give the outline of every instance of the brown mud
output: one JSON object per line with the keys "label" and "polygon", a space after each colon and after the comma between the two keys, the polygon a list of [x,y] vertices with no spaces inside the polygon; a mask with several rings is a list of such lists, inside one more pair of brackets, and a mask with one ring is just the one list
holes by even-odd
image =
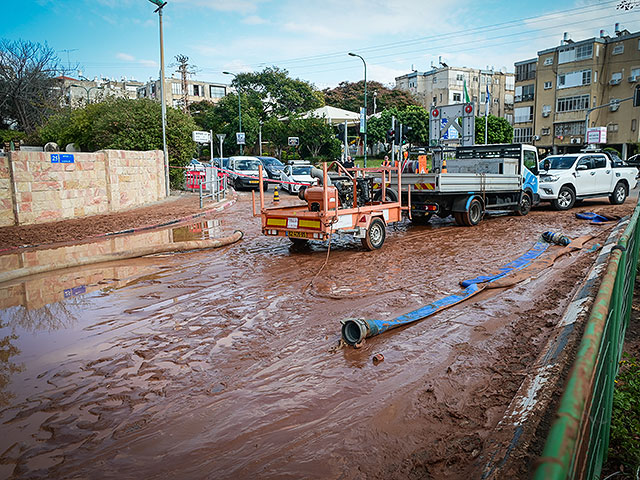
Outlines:
{"label": "brown mud", "polygon": [[[598,252],[588,250],[601,236],[534,273],[534,277],[509,288],[491,289],[432,317],[367,340],[361,349],[339,348],[340,320],[349,317],[386,318],[405,313],[460,289],[459,282],[505,265],[528,250],[545,230],[560,231],[573,238],[601,234],[611,226],[592,225],[573,216],[579,210],[621,215],[632,212],[634,200],[619,206],[592,200],[569,212],[556,212],[543,205],[525,217],[495,216],[472,228],[456,227],[451,220],[434,219],[431,225],[388,227],[386,243],[380,251],[365,252],[358,241],[346,236],[333,238],[328,263],[309,288],[305,288],[326,261],[327,243],[297,249],[286,239],[261,236],[258,219],[251,217],[250,195],[241,192],[237,205],[171,235],[179,237],[223,236],[238,228],[246,234],[240,243],[215,251],[149,257],[107,265],[79,268],[0,287],[0,393],[0,478],[339,478],[344,479],[477,478],[486,461],[491,434]],[[383,354],[384,362],[371,361],[376,354]],[[294,202],[294,197],[282,196],[282,202]],[[51,296],[37,296],[49,287]]]}

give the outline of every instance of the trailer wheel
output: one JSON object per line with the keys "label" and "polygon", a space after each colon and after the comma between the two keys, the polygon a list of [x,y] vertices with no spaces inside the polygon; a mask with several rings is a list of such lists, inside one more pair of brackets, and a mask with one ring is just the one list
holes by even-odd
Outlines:
{"label": "trailer wheel", "polygon": [[454,215],[457,224],[467,226],[475,226],[481,221],[483,212],[482,204],[478,198],[473,198],[469,204],[466,211],[462,212],[455,212]]}
{"label": "trailer wheel", "polygon": [[361,239],[362,245],[368,250],[373,250],[381,248],[384,243],[386,236],[386,229],[383,221],[379,218],[374,218],[371,222],[367,231],[366,237]]}
{"label": "trailer wheel", "polygon": [[516,214],[520,216],[524,216],[528,214],[530,212],[532,205],[531,197],[528,193],[524,193],[521,200],[520,204],[517,210],[516,209]]}

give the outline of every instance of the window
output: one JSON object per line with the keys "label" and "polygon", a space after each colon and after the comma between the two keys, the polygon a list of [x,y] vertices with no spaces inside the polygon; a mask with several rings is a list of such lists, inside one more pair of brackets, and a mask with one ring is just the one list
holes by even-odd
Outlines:
{"label": "window", "polygon": [[630,81],[636,81],[640,80],[640,68],[632,68],[630,74]]}
{"label": "window", "polygon": [[505,93],[504,97],[504,101],[505,105],[513,105],[514,101],[514,97],[512,94],[506,93]]}
{"label": "window", "polygon": [[530,83],[530,85],[520,86],[515,87],[515,101],[517,102],[526,101],[530,101],[534,99],[534,91],[535,85]]}
{"label": "window", "polygon": [[549,135],[550,133],[550,128],[548,127],[541,129],[541,135],[544,136]]}
{"label": "window", "polygon": [[582,60],[592,58],[593,54],[593,44],[586,44],[588,45],[583,45],[576,48],[576,60]]}
{"label": "window", "polygon": [[611,74],[611,83],[620,83],[620,82],[622,79],[622,73],[620,72],[616,72]]}
{"label": "window", "polygon": [[457,74],[456,77],[456,81],[460,82],[464,81],[464,77],[463,74]]}
{"label": "window", "polygon": [[549,105],[543,105],[542,110],[543,116],[548,116],[551,112],[551,106]]}
{"label": "window", "polygon": [[567,136],[571,135],[580,136],[584,136],[584,121],[578,121],[580,122],[575,122],[559,123],[554,126],[554,132],[555,136]]}
{"label": "window", "polygon": [[594,168],[606,168],[607,162],[606,164],[606,160],[604,156],[598,155],[599,156],[594,156],[592,157],[594,161]]}
{"label": "window", "polygon": [[552,83],[551,81],[547,81],[545,82],[544,83],[544,89],[551,89],[552,87]]}
{"label": "window", "polygon": [[634,132],[636,131],[637,125],[637,118],[636,120],[635,118],[631,120],[631,131]]}
{"label": "window", "polygon": [[530,143],[532,139],[532,127],[526,127],[524,128],[514,128],[514,132],[513,143]]}
{"label": "window", "polygon": [[619,45],[615,45],[612,52],[613,55],[616,55],[624,53],[624,44],[617,44]]}
{"label": "window", "polygon": [[535,78],[536,68],[536,62],[526,63],[527,64],[516,65],[516,81],[521,81],[530,80]]}
{"label": "window", "polygon": [[437,102],[437,96],[433,96],[433,104],[435,105]]}
{"label": "window", "polygon": [[607,125],[607,132],[610,133],[618,132],[618,124],[615,124],[611,123]]}
{"label": "window", "polygon": [[549,57],[544,60],[544,65],[547,66],[552,65],[553,63],[553,57]]}
{"label": "window", "polygon": [[456,102],[461,102],[462,97],[461,94],[462,93],[453,93],[453,101]]}
{"label": "window", "polygon": [[204,96],[204,91],[203,86],[195,84],[189,84],[188,87],[188,94],[191,96]]}
{"label": "window", "polygon": [[515,86],[515,77],[510,75],[505,77],[505,90],[514,90]]}
{"label": "window", "polygon": [[579,70],[581,71],[576,71],[558,75],[557,80],[557,89],[567,88],[585,85],[589,85],[591,82],[591,70]]}
{"label": "window", "polygon": [[515,119],[515,123],[529,122],[533,120],[533,109],[532,105],[527,107],[519,107],[514,109]]}
{"label": "window", "polygon": [[589,94],[585,95],[581,95],[568,97],[562,97],[557,99],[556,106],[556,111],[560,113],[565,112],[577,111],[581,110],[585,110],[589,108]]}
{"label": "window", "polygon": [[174,81],[171,85],[172,93],[174,95],[182,95],[182,85],[179,83],[175,83]]}
{"label": "window", "polygon": [[210,97],[213,98],[221,98],[225,96],[226,94],[226,88],[224,87],[211,85],[210,88]]}
{"label": "window", "polygon": [[509,124],[513,124],[513,115],[511,114],[505,114],[504,117],[509,123]]}

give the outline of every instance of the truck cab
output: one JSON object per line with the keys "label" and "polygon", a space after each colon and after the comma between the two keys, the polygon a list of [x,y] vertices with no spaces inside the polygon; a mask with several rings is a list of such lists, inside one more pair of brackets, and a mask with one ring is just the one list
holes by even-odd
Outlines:
{"label": "truck cab", "polygon": [[549,156],[540,162],[539,167],[541,171],[540,180],[540,188],[541,200],[550,202],[556,210],[567,210],[573,207],[576,201],[588,198],[609,197],[610,203],[615,204],[623,204],[631,189],[636,187],[636,177],[638,172],[637,168],[621,165],[615,166],[611,157],[605,152],[583,152],[569,154]]}

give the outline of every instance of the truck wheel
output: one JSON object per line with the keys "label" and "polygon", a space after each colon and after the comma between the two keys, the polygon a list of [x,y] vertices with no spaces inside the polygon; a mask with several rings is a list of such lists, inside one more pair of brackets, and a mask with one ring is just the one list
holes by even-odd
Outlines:
{"label": "truck wheel", "polygon": [[574,191],[570,188],[564,185],[560,190],[558,194],[558,198],[552,201],[553,207],[557,210],[567,210],[573,207],[575,202],[576,198]]}
{"label": "truck wheel", "polygon": [[361,239],[362,245],[368,250],[373,250],[381,248],[385,240],[386,236],[386,229],[383,221],[379,218],[374,218],[371,222],[367,231],[366,237]]}
{"label": "truck wheel", "polygon": [[475,226],[481,221],[483,212],[482,205],[478,198],[473,198],[469,204],[468,209],[464,212],[459,212],[455,215],[456,223],[461,224],[467,226]]}
{"label": "truck wheel", "polygon": [[460,226],[466,226],[466,224],[463,217],[463,212],[454,212],[453,214],[455,221],[456,224]]}
{"label": "truck wheel", "polygon": [[[390,202],[397,202],[398,200],[398,196],[395,190],[390,188],[386,188],[385,191],[385,201]],[[382,195],[382,190],[380,189],[375,192],[373,198],[374,201],[381,201]]]}
{"label": "truck wheel", "polygon": [[240,191],[238,179],[236,177],[233,182],[233,186],[236,191]]}
{"label": "truck wheel", "polygon": [[517,210],[516,209],[516,214],[520,216],[524,216],[528,214],[530,212],[532,205],[531,197],[528,193],[524,193],[521,200],[520,204]]}
{"label": "truck wheel", "polygon": [[625,184],[621,182],[616,184],[613,192],[609,197],[610,203],[616,205],[624,203],[627,196],[627,190]]}

